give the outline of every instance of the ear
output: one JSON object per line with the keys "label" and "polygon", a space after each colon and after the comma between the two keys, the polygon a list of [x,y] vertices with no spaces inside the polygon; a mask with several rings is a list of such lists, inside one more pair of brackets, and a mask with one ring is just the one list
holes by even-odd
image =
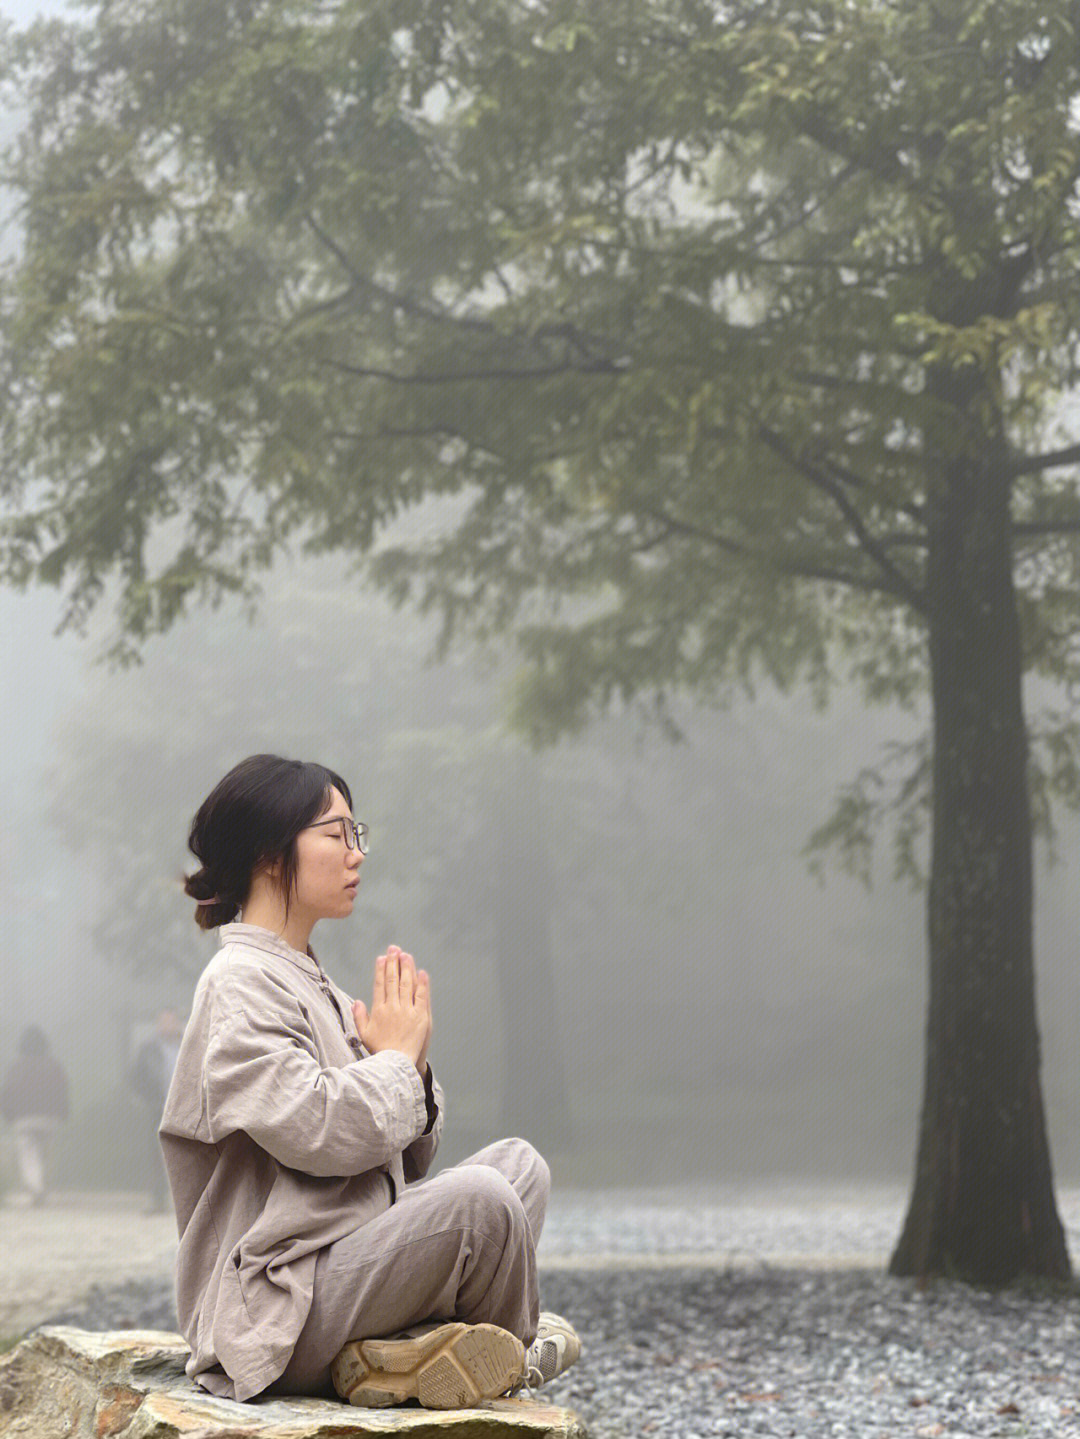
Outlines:
{"label": "ear", "polygon": [[280,896],[283,880],[283,864],[280,857],[256,866],[252,874],[248,892],[249,900],[260,893],[268,898]]}

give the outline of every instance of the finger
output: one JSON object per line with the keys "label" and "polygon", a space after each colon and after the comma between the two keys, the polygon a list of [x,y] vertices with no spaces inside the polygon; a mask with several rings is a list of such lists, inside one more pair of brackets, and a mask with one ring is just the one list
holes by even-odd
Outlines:
{"label": "finger", "polygon": [[415,962],[412,955],[397,946],[391,946],[388,952],[393,953],[397,959],[402,973],[404,974],[407,970],[415,971]]}
{"label": "finger", "polygon": [[430,979],[427,971],[422,969],[417,972],[416,999],[417,1005],[423,1007],[429,1017],[431,1012],[430,997]]}
{"label": "finger", "polygon": [[400,1003],[400,969],[396,954],[388,953],[385,958],[385,986],[386,1002],[391,1005],[396,1005]]}
{"label": "finger", "polygon": [[352,1010],[355,1026],[359,1037],[363,1038],[363,1031],[366,1026],[368,1018],[366,1007],[363,1002],[358,1000],[354,1002]]}
{"label": "finger", "polygon": [[385,1005],[387,992],[386,967],[388,957],[384,954],[377,956],[373,992],[373,1008]]}
{"label": "finger", "polygon": [[403,995],[411,1002],[415,1002],[416,990],[416,966],[412,955],[399,950],[399,962],[401,969],[401,980]]}

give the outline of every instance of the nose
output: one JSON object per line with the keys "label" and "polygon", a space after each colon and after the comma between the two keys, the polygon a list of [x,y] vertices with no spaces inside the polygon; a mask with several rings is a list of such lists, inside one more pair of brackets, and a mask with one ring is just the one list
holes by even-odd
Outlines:
{"label": "nose", "polygon": [[353,868],[359,868],[365,857],[358,849],[348,849],[346,853],[347,864]]}

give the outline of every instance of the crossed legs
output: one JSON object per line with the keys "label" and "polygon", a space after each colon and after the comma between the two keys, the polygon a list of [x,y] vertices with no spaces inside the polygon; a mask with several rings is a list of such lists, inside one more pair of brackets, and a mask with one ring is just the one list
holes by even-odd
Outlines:
{"label": "crossed legs", "polygon": [[384,1214],[324,1249],[316,1266],[312,1307],[287,1369],[272,1389],[295,1394],[332,1393],[328,1368],[338,1351],[350,1340],[393,1334],[423,1321],[457,1319],[500,1326],[528,1344],[535,1335],[539,1311],[535,1250],[545,1216],[550,1184],[548,1166],[533,1147],[521,1139],[506,1139],[489,1146],[431,1179],[408,1187]]}

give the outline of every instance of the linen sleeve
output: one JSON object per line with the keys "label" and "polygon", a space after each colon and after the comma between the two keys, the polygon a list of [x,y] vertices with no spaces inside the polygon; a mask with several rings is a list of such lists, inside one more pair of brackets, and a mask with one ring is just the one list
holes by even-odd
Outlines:
{"label": "linen sleeve", "polygon": [[429,1063],[427,1078],[424,1087],[427,1119],[424,1130],[403,1152],[403,1170],[407,1181],[411,1182],[424,1177],[433,1161],[442,1131],[444,1106],[443,1092]]}
{"label": "linen sleeve", "polygon": [[304,1005],[283,985],[264,975],[256,994],[234,983],[219,983],[211,999],[213,1014],[203,1068],[204,1110],[210,1139],[214,1144],[241,1130],[283,1165],[317,1177],[354,1175],[387,1163],[393,1155],[406,1149],[426,1127],[427,1115],[423,1085],[415,1067],[404,1053],[386,1050],[340,1067],[322,1067]]}

